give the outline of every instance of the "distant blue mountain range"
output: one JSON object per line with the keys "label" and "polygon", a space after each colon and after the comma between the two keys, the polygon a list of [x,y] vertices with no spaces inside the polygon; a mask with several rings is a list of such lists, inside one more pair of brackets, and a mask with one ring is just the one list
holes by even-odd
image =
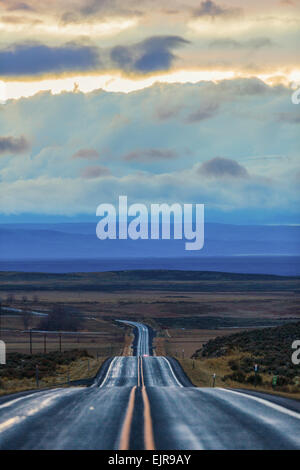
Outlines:
{"label": "distant blue mountain range", "polygon": [[208,223],[205,226],[205,245],[201,251],[188,251],[184,250],[185,240],[99,240],[96,236],[96,223],[59,223],[57,224],[4,224],[0,226],[0,270],[48,271],[55,272],[125,269],[149,268],[162,269],[195,269],[218,270],[233,272],[255,272],[283,274],[300,274],[298,258],[300,254],[300,226],[244,226]]}
{"label": "distant blue mountain range", "polygon": [[0,259],[5,260],[32,259],[79,259],[83,258],[98,259],[164,257],[164,258],[206,256],[225,256],[290,255],[300,255],[300,226],[243,226],[207,223],[205,227],[205,244],[202,250],[189,252],[184,249],[185,240],[107,240],[101,241],[96,236],[96,226],[92,223],[67,223],[65,224],[4,224],[0,226]]}

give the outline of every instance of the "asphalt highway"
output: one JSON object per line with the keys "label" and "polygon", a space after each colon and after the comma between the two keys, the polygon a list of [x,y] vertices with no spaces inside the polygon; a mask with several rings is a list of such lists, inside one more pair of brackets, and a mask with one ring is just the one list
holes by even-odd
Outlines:
{"label": "asphalt highway", "polygon": [[300,404],[296,401],[254,392],[216,388],[197,388],[192,385],[177,362],[173,358],[150,356],[151,348],[147,326],[134,322],[124,322],[134,328],[136,337],[135,356],[125,357],[114,357],[105,364],[91,387],[72,387],[17,394],[0,398],[0,449],[107,449],[111,450],[142,449],[180,450],[207,449],[300,449]]}

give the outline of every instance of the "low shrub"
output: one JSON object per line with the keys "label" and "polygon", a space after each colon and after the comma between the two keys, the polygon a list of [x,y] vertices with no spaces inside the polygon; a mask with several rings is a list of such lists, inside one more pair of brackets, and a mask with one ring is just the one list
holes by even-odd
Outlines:
{"label": "low shrub", "polygon": [[9,353],[7,357],[7,361],[6,365],[0,368],[0,378],[18,379],[27,378],[34,378],[36,373],[36,365],[38,365],[40,379],[47,376],[54,376],[57,366],[62,365],[67,365],[82,357],[91,357],[86,350],[71,350],[64,352],[51,352],[44,354],[39,353],[33,355],[17,353]]}
{"label": "low shrub", "polygon": [[242,383],[244,383],[246,379],[246,377],[244,373],[240,371],[236,371],[231,374],[224,376],[224,380],[230,379],[237,382]]}
{"label": "low shrub", "polygon": [[263,380],[261,375],[257,374],[251,374],[247,379],[247,383],[255,385],[261,385],[263,384]]}

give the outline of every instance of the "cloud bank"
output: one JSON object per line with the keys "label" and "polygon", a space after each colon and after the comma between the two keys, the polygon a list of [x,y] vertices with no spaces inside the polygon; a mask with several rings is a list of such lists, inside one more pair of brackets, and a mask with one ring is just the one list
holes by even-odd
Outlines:
{"label": "cloud bank", "polygon": [[[279,212],[294,217],[299,208],[299,126],[295,107],[290,100],[290,90],[282,86],[271,87],[256,79],[224,80],[218,83],[209,82],[181,85],[158,85],[133,93],[121,94],[100,91],[87,94],[79,93],[64,93],[54,96],[49,93],[42,93],[31,98],[9,102],[1,108],[0,121],[3,136],[12,136],[12,123],[15,136],[32,135],[30,153],[26,153],[27,141],[16,137],[1,137],[0,152],[8,156],[0,159],[0,211],[7,214],[27,212],[68,215],[81,213],[92,214],[100,202],[114,203],[118,195],[127,194],[132,202],[162,202],[203,203],[215,213],[215,221],[223,214],[238,210],[252,212],[253,218],[266,207],[274,220]],[[24,151],[22,158],[13,158],[8,154]],[[101,165],[95,164],[97,159],[101,159]],[[165,112],[162,120],[161,109]]]}

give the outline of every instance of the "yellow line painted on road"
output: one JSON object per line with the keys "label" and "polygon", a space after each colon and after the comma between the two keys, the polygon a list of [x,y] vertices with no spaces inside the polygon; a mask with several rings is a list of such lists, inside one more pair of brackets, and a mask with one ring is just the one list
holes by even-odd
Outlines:
{"label": "yellow line painted on road", "polygon": [[134,409],[136,386],[134,386],[131,391],[130,394],[128,405],[125,418],[123,425],[120,439],[119,450],[129,450],[130,432]]}
{"label": "yellow line painted on road", "polygon": [[144,388],[144,381],[143,366],[143,361],[141,357],[140,358],[140,362],[141,378],[141,384]]}
{"label": "yellow line painted on road", "polygon": [[138,355],[138,378],[137,382],[138,382],[137,384],[139,388],[140,386],[140,358]]}
{"label": "yellow line painted on road", "polygon": [[143,364],[143,362],[142,357],[140,361],[141,367],[142,389],[142,394],[144,406],[144,441],[145,449],[148,450],[155,450],[155,446],[153,432],[153,428],[151,415],[150,404],[149,400],[144,383]]}

